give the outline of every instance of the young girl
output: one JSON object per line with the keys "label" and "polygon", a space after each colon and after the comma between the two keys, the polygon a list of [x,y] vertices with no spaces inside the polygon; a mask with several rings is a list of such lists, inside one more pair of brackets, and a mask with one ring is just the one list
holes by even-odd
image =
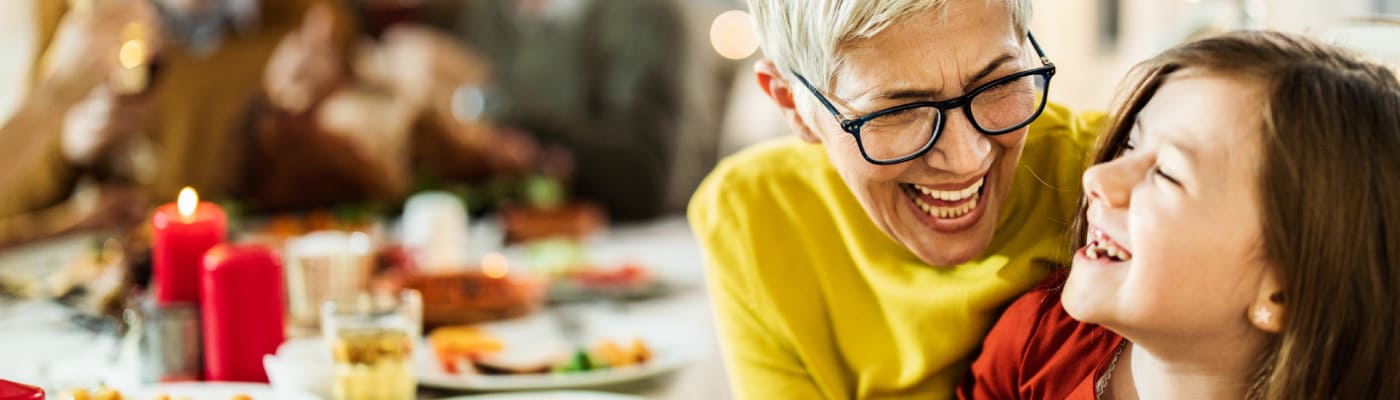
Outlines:
{"label": "young girl", "polygon": [[1054,280],[1014,302],[985,340],[983,350],[959,393],[962,398],[1015,399],[1169,398],[1178,399],[1400,399],[1400,83],[1391,71],[1335,48],[1292,35],[1268,32],[1238,32],[1182,45],[1138,66],[1138,78],[1115,112],[1095,163],[1082,178],[1086,197],[1080,236],[1084,239],[1066,279]]}

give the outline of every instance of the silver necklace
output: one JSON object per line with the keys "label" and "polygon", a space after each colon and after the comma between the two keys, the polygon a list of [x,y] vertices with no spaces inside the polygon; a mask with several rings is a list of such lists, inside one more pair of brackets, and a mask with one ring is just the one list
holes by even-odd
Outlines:
{"label": "silver necklace", "polygon": [[1110,362],[1103,375],[1096,380],[1095,387],[1095,399],[1100,400],[1104,399],[1103,394],[1107,388],[1114,370],[1123,350],[1127,343],[1125,339],[1117,348]]}

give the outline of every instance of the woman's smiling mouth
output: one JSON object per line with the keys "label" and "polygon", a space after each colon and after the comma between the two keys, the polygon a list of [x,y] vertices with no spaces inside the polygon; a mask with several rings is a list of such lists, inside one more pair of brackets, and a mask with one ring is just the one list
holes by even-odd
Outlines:
{"label": "woman's smiling mouth", "polygon": [[900,184],[905,194],[911,198],[922,211],[935,218],[948,219],[960,217],[969,213],[979,204],[980,194],[985,178],[979,178],[971,184],[959,189],[951,190],[940,190],[917,184],[904,183]]}
{"label": "woman's smiling mouth", "polygon": [[937,232],[948,233],[957,233],[977,225],[987,206],[987,174],[964,183],[932,185],[934,186],[909,183],[898,183],[900,189],[904,194],[910,209],[923,224]]}

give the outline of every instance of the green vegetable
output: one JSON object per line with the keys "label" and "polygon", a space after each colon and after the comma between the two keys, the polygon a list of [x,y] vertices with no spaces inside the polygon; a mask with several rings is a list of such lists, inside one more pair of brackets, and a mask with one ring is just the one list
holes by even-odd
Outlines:
{"label": "green vegetable", "polygon": [[555,367],[553,371],[557,373],[567,373],[584,372],[608,368],[606,366],[593,360],[587,351],[581,349],[576,351],[567,363]]}
{"label": "green vegetable", "polygon": [[546,239],[525,245],[525,254],[526,264],[531,266],[531,271],[556,277],[561,276],[577,266],[584,264],[587,260],[584,247],[576,241],[567,239]]}
{"label": "green vegetable", "polygon": [[525,197],[527,202],[536,207],[548,209],[556,208],[563,204],[565,195],[564,190],[559,181],[542,175],[533,175],[525,183]]}

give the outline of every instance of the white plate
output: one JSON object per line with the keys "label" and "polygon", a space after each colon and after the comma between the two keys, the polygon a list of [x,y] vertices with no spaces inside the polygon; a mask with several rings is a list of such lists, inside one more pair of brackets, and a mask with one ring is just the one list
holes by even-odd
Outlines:
{"label": "white plate", "polygon": [[277,391],[267,384],[224,382],[192,382],[163,384],[135,389],[125,389],[121,390],[124,399],[138,400],[152,400],[161,394],[166,394],[172,399],[187,397],[193,400],[229,400],[235,395],[241,394],[249,396],[254,400],[323,400],[318,397],[307,393],[284,391]]}
{"label": "white plate", "polygon": [[[643,364],[621,368],[569,373],[552,373],[513,375],[490,375],[467,372],[454,374],[445,372],[425,341],[422,346],[423,351],[415,351],[415,374],[421,386],[467,391],[498,391],[584,389],[609,386],[654,378],[674,371],[690,363],[693,358],[693,346],[678,338],[640,332],[633,332],[635,336],[643,339],[652,352],[653,358]],[[521,319],[481,325],[487,330],[506,341],[507,348],[511,347],[510,341],[532,335],[531,341],[538,339],[540,330],[550,331],[555,324],[546,317],[536,315]]]}
{"label": "white plate", "polygon": [[441,400],[644,400],[644,398],[635,396],[601,392],[579,391],[542,391],[538,392],[528,392],[493,394],[453,397]]}

